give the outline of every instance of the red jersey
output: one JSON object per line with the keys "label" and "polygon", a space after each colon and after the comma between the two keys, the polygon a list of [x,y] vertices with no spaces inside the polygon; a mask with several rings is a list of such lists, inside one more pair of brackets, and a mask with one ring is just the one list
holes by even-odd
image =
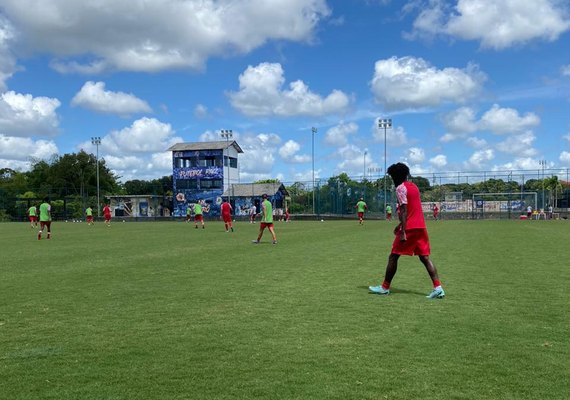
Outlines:
{"label": "red jersey", "polygon": [[103,213],[106,215],[110,215],[111,213],[110,207],[106,206],[103,209]]}
{"label": "red jersey", "polygon": [[230,203],[226,202],[223,202],[221,206],[221,211],[222,215],[227,215],[231,214],[231,208],[232,210]]}
{"label": "red jersey", "polygon": [[396,190],[398,205],[406,204],[407,213],[406,230],[411,229],[425,229],[426,226],[421,203],[420,193],[418,188],[413,182],[405,181],[395,189]]}

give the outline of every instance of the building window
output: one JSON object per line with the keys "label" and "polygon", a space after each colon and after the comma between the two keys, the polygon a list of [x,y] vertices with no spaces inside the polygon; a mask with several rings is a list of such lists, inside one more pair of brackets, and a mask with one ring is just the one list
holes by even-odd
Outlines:
{"label": "building window", "polygon": [[237,168],[237,158],[234,158],[230,157],[230,167],[233,168]]}
{"label": "building window", "polygon": [[193,189],[197,189],[197,180],[181,179],[177,179],[176,182],[176,190]]}

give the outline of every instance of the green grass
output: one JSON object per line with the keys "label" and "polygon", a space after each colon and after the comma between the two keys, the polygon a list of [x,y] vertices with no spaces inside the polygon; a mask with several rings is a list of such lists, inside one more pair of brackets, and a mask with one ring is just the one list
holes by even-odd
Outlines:
{"label": "green grass", "polygon": [[391,243],[394,223],[368,220],[362,228],[354,221],[277,223],[278,246],[271,245],[268,231],[259,246],[251,245],[259,225],[236,223],[236,233],[224,233],[222,222],[208,222],[205,231],[183,223],[114,223],[113,227],[57,222],[53,223],[54,239],[38,241],[29,224],[0,223],[0,399],[433,399],[570,399],[569,256],[570,225],[565,221],[443,221],[429,224],[433,258],[448,296],[443,300],[426,300],[432,284],[418,258],[402,257],[390,297],[367,294],[367,285],[380,284]]}

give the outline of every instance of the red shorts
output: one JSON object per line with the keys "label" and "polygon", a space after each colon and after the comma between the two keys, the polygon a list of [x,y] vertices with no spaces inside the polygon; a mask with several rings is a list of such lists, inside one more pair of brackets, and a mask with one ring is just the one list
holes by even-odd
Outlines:
{"label": "red shorts", "polygon": [[363,218],[364,214],[364,212],[358,212],[357,215],[358,213],[358,218]]}
{"label": "red shorts", "polygon": [[104,217],[105,217],[105,221],[108,222],[111,220],[111,214],[105,214]]}
{"label": "red shorts", "polygon": [[402,242],[399,234],[396,235],[392,247],[392,253],[401,255],[418,256],[430,256],[430,248],[429,237],[426,229],[411,229],[406,231],[406,241]]}
{"label": "red shorts", "polygon": [[274,226],[273,222],[269,223],[261,222],[260,227],[260,229],[271,228]]}
{"label": "red shorts", "polygon": [[29,221],[32,222],[36,222],[38,220],[37,216],[29,216]]}
{"label": "red shorts", "polygon": [[393,213],[387,213],[387,217],[390,218],[391,218],[392,214]]}
{"label": "red shorts", "polygon": [[51,225],[51,221],[40,221],[40,228],[43,230],[44,227],[48,227],[48,231],[49,230]]}
{"label": "red shorts", "polygon": [[194,221],[199,222],[199,221],[203,221],[203,216],[202,214],[198,214],[194,216]]}
{"label": "red shorts", "polygon": [[86,220],[88,221],[86,222],[92,222],[93,220],[93,216],[87,216]]}
{"label": "red shorts", "polygon": [[233,222],[232,221],[232,219],[231,214],[222,214],[222,218],[225,223]]}

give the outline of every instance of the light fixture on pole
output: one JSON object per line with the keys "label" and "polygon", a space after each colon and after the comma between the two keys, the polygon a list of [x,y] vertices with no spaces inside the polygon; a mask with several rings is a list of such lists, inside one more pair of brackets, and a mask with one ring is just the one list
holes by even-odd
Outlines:
{"label": "light fixture on pole", "polygon": [[539,164],[541,165],[542,169],[542,209],[546,209],[545,204],[545,183],[544,185],[545,175],[544,170],[547,164],[547,161],[545,160],[539,160]]}
{"label": "light fixture on pole", "polygon": [[312,193],[312,211],[314,216],[315,214],[315,177],[314,170],[315,172],[314,163],[314,137],[317,132],[317,128],[313,127],[311,128],[312,134]]}
{"label": "light fixture on pole", "polygon": [[386,213],[386,198],[387,194],[386,190],[386,186],[387,166],[386,168],[387,160],[387,133],[386,133],[388,128],[392,128],[392,120],[390,119],[379,119],[378,122],[378,128],[383,128],[384,130],[384,213]]}
{"label": "light fixture on pole", "polygon": [[100,190],[99,169],[99,163],[98,159],[99,159],[98,155],[99,151],[98,150],[100,144],[101,146],[101,138],[99,137],[91,137],[91,143],[96,146],[96,171],[97,199],[97,216],[100,217]]}
{"label": "light fixture on pole", "polygon": [[224,160],[224,163],[227,159],[228,173],[227,179],[228,181],[228,203],[231,203],[231,188],[230,171],[230,167],[229,146],[229,139],[233,137],[233,131],[231,130],[222,129],[221,132],[221,137],[225,138],[226,140],[226,154],[227,152],[226,160]]}

